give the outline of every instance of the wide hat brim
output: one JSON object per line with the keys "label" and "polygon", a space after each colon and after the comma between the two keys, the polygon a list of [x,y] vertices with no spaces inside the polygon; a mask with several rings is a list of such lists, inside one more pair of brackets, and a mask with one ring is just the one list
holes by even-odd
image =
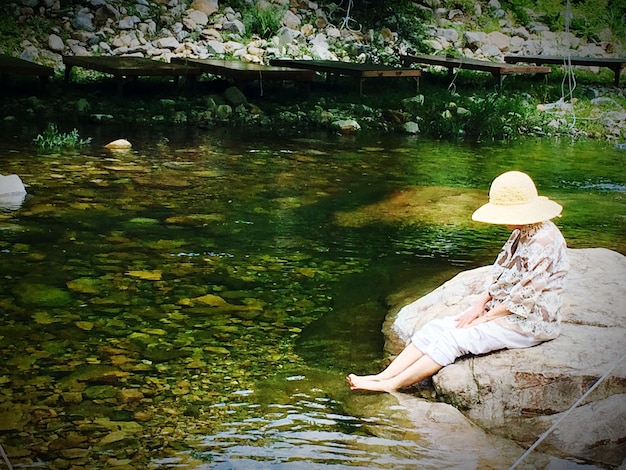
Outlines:
{"label": "wide hat brim", "polygon": [[549,220],[561,214],[562,210],[562,206],[546,197],[542,196],[538,196],[533,202],[521,204],[499,204],[489,203],[485,204],[476,210],[472,216],[472,220],[485,223],[509,225],[524,225],[537,223]]}

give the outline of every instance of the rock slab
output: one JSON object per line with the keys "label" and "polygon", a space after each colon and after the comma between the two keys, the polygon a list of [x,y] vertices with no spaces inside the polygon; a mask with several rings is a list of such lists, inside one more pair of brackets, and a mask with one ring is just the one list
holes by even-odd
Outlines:
{"label": "rock slab", "polygon": [[[571,267],[564,296],[561,335],[556,339],[528,349],[500,351],[481,356],[463,358],[446,367],[433,377],[433,384],[439,397],[457,407],[471,420],[489,431],[525,444],[530,444],[577,401],[599,378],[609,371],[608,375],[583,402],[563,419],[562,424],[544,440],[540,448],[554,455],[579,458],[603,465],[618,466],[626,459],[626,361],[623,357],[626,351],[626,257],[616,252],[600,248],[569,250]],[[455,313],[467,307],[484,291],[491,267],[486,266],[461,273],[402,310],[395,306],[396,314],[390,314],[383,327],[388,352],[395,355],[403,348],[413,332],[431,319]]]}

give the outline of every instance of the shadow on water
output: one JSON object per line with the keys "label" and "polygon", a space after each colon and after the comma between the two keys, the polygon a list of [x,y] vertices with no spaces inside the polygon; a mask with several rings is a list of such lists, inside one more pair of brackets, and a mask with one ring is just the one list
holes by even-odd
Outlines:
{"label": "shadow on water", "polygon": [[350,392],[344,377],[349,372],[374,372],[382,367],[384,359],[381,325],[388,311],[387,297],[403,288],[416,298],[461,270],[489,263],[508,234],[502,229],[472,224],[468,214],[485,199],[489,182],[500,172],[515,167],[533,174],[541,191],[563,203],[567,210],[558,222],[571,247],[603,246],[625,253],[623,153],[597,143],[527,141],[503,145],[467,146],[393,136],[265,136],[218,130],[203,134],[191,129],[126,128],[123,137],[133,136],[133,150],[116,154],[101,147],[123,131],[113,127],[81,128],[81,135],[93,135],[94,143],[78,152],[37,154],[30,143],[40,129],[4,127],[0,132],[0,174],[20,173],[29,190],[21,208],[0,212],[0,350],[5,360],[0,366],[0,441],[15,462],[24,467],[66,462],[98,468],[125,464],[156,468],[255,468],[282,467],[415,468],[416,458],[426,469],[458,465],[461,457],[437,447],[430,438],[442,429],[416,430],[400,409],[407,400]]}

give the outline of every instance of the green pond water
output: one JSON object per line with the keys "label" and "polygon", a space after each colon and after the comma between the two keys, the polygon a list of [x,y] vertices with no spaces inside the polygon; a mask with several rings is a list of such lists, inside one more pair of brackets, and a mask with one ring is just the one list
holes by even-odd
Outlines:
{"label": "green pond water", "polygon": [[[462,270],[490,263],[508,234],[504,229],[470,222],[471,211],[485,201],[490,181],[501,172],[515,168],[532,174],[540,191],[565,205],[564,216],[557,221],[571,247],[606,247],[626,254],[626,153],[607,143],[529,140],[507,144],[463,145],[394,136],[361,135],[350,137],[316,134],[298,136],[252,135],[223,130],[204,133],[174,129],[80,129],[81,136],[93,136],[92,144],[75,153],[37,154],[32,143],[35,130],[4,126],[0,148],[0,174],[19,174],[29,190],[24,200],[0,210],[0,442],[16,467],[68,468],[82,465],[88,468],[417,468],[449,468],[458,464],[459,454],[422,445],[418,431],[392,416],[371,412],[347,386],[346,373],[378,371],[383,359],[382,322],[387,312],[386,297],[411,283],[417,297]],[[134,142],[131,151],[109,152],[102,145],[121,136]],[[368,406],[383,396],[368,394]]]}

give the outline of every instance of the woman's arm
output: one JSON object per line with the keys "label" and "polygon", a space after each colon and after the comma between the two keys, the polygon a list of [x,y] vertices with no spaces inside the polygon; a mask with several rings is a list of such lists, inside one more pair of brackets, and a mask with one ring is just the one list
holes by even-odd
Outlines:
{"label": "woman's arm", "polygon": [[491,296],[488,289],[470,308],[456,319],[456,326],[461,328],[466,327],[472,324],[476,319],[484,315],[485,305],[491,300]]}
{"label": "woman's arm", "polygon": [[470,322],[467,326],[472,326],[477,324],[494,320],[512,314],[508,309],[508,301],[504,302],[499,304],[484,314],[476,318]]}

